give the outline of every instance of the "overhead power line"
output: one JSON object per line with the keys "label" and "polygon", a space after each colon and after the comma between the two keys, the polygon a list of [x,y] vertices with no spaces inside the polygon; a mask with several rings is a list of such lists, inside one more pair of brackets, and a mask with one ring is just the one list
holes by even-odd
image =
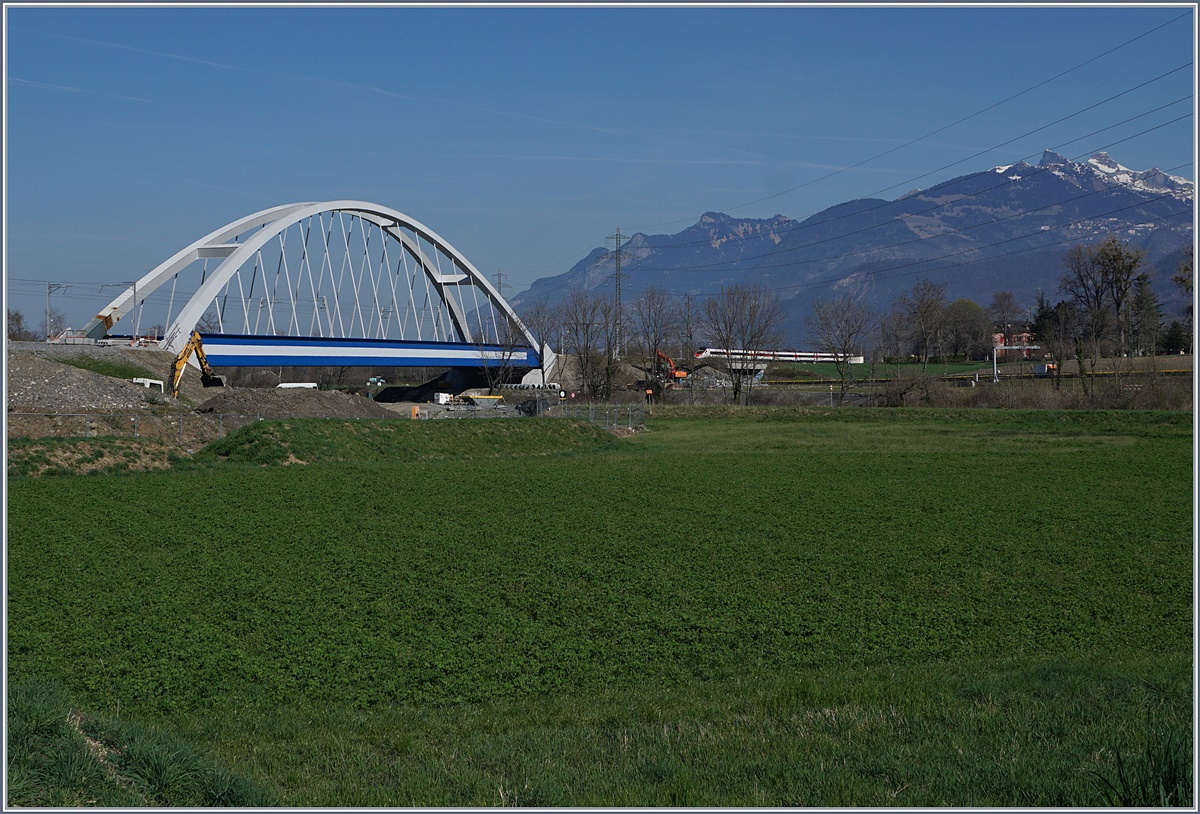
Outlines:
{"label": "overhead power line", "polygon": [[[1107,99],[1009,140],[996,146],[1002,146],[1079,115],[1086,111],[1180,70],[1189,66],[1193,63],[1188,63],[1153,79],[1121,92]],[[1085,135],[1074,137],[1048,149],[1057,150],[1088,137],[1098,134],[1191,99],[1190,95],[1128,118]],[[1171,125],[1189,118],[1193,114],[1189,113],[1156,126],[1094,148],[1079,154],[1073,160],[1078,160]],[[884,207],[892,205],[895,201],[882,201],[875,206],[827,219],[816,224],[800,223],[789,229],[781,230],[775,234],[787,234],[806,228],[825,227],[834,222],[849,217],[856,217]],[[943,204],[938,204],[911,214],[924,214],[937,209],[960,203],[965,200],[1016,182],[1006,178],[999,183],[971,195],[965,195]],[[639,271],[689,271],[709,269],[718,270],[728,270],[726,260],[714,263],[692,266],[668,268],[640,266]],[[790,248],[782,251],[797,251],[832,240],[843,239],[848,236],[877,228],[886,224],[880,223],[843,235]],[[674,248],[686,248],[703,245],[708,241],[688,242],[655,246],[655,250]],[[739,258],[738,263],[778,255],[778,251]],[[548,289],[553,292],[573,283],[573,281],[564,281]],[[935,170],[878,192],[918,180],[924,176],[941,170]],[[1037,173],[1051,171],[1051,167],[1037,169]],[[730,241],[741,241],[749,238],[732,237]],[[944,169],[963,162],[959,160],[940,169]],[[990,151],[994,147],[976,154],[975,158]],[[1033,153],[1023,158],[1034,158]],[[1172,168],[1164,172],[1172,172],[1177,168]],[[872,193],[867,197],[872,197],[878,193]],[[1183,164],[1178,167],[1185,167],[1189,164]]]}
{"label": "overhead power line", "polygon": [[[944,125],[921,136],[856,163],[779,192],[727,208],[723,211],[731,211],[765,201],[770,200],[860,167],[887,156],[932,137],[983,114],[1048,84],[1134,43],[1165,27],[1190,16],[1192,12],[1188,11],[1159,25],[1046,79],[948,124]],[[650,225],[642,229],[657,228],[663,226],[695,221],[676,221]]]}
{"label": "overhead power line", "polygon": [[[910,261],[893,267],[865,272],[864,275],[876,279],[891,279],[902,275],[880,276],[887,272],[942,261],[947,259],[977,252],[1044,234],[1039,231],[1015,236],[983,245],[962,250],[938,257]],[[928,273],[986,260],[993,260],[1012,255],[1026,252],[1040,250],[1067,243],[1078,242],[1078,237],[1068,237],[1040,245],[998,255],[983,257],[964,263],[956,263],[931,269],[919,270],[911,273]],[[1171,197],[1168,194],[1069,222],[1065,226],[1075,226]],[[766,290],[775,292],[827,286],[829,281],[809,282],[770,288]],[[1188,213],[1173,213],[1148,219],[1145,223],[1152,223]]]}
{"label": "overhead power line", "polygon": [[[972,113],[895,147],[851,165],[795,186],[767,196],[730,207],[724,207],[725,211],[731,211],[787,194],[859,167],[930,138],[1042,87],[1120,50],[1168,26],[1191,16],[1193,12],[1189,10],[1062,71],[1050,77],[979,109]],[[553,267],[563,262],[584,257],[593,252],[596,242],[563,260],[549,263],[532,271]],[[646,225],[636,230],[644,232],[651,229],[683,223],[695,223],[698,217],[687,220],[677,220]],[[565,281],[553,286],[550,291],[557,290],[572,283]]]}
{"label": "overhead power line", "polygon": [[[998,183],[972,194],[966,194],[949,201],[904,214],[908,217],[927,214],[936,210],[958,205],[986,193],[1030,179],[1044,172],[1052,171],[1051,167],[1037,168],[1034,172],[1016,179],[1005,178]],[[821,244],[844,239],[873,230],[893,222],[889,220],[871,224],[853,231],[781,250],[737,259],[738,263],[777,256],[783,254],[807,249]],[[719,261],[713,263],[669,268],[640,266],[639,271],[675,271],[728,270],[728,261]],[[1090,155],[1120,143],[1168,125],[1190,118],[1193,114],[1189,113],[1171,121],[1134,135],[1088,152],[1084,155]],[[887,201],[881,205],[823,221],[816,225],[824,226],[847,217],[864,215],[897,202]],[[1068,203],[1102,192],[1107,192],[1113,189],[1110,187],[1083,193],[1060,201],[1056,205]],[[1037,211],[1036,209],[964,228],[973,228]],[[905,241],[900,243],[877,247],[875,251],[909,244],[915,241]],[[1190,164],[1182,164],[1164,171],[1170,173]],[[954,228],[944,233],[952,233],[960,231]],[[760,266],[754,268],[767,268]],[[1076,160],[1083,156],[1077,156]]]}
{"label": "overhead power line", "polygon": [[[858,273],[876,280],[932,273],[985,261],[993,261],[1028,252],[1045,250],[1061,245],[1078,242],[1079,237],[1067,237],[1012,251],[930,268],[914,268],[977,252],[981,252],[994,247],[1045,234],[1039,231],[1016,236],[984,245],[969,248],[938,257],[911,260],[894,266]],[[1169,197],[1165,195],[1150,200],[1100,213],[1070,222],[1064,226],[1078,225]],[[828,287],[832,281],[820,280],[766,288],[768,292],[800,291],[804,289]],[[1143,223],[1154,223],[1176,217],[1181,217],[1189,213],[1172,213],[1146,219]],[[896,274],[886,273],[902,269],[915,269]]]}
{"label": "overhead power line", "polygon": [[[972,155],[867,194],[862,198],[872,198],[897,187],[907,186],[929,176],[979,157],[1080,115],[1193,65],[1189,62],[1158,76],[1115,94],[1105,99],[1083,108],[1049,123],[1038,127],[977,152]],[[1107,130],[1170,106],[1192,98],[1190,95],[1178,100],[1101,129],[1095,133]],[[778,234],[786,234],[813,226],[794,219],[796,225],[787,229],[780,230]],[[705,241],[694,241],[657,247],[655,248],[677,248],[704,245]],[[884,201],[871,209],[856,211],[853,216],[889,205],[892,201]],[[850,215],[839,216],[820,222],[822,226]],[[1098,151],[1130,139],[1135,135],[1096,149]],[[1070,140],[1053,149],[1072,143],[1088,136],[1082,136]],[[739,237],[732,240],[743,240],[748,239]],[[1025,158],[1033,157],[1028,154]]]}
{"label": "overhead power line", "polygon": [[[696,271],[732,272],[743,271],[751,272],[763,269],[786,267],[796,265],[795,261],[787,263],[779,264],[768,266],[757,266],[751,269],[740,269],[735,267],[731,267],[728,262],[723,261],[721,262],[691,266],[671,268],[651,267],[640,267],[639,270],[646,271],[681,272]],[[1092,149],[1081,155],[1090,155],[1144,134],[1153,130],[1159,129],[1187,118],[1193,115],[1190,113],[1165,123],[1141,132],[1096,148]],[[804,245],[783,250],[786,252],[795,251],[817,245],[834,240],[838,240],[876,228],[883,224],[873,224],[857,231],[819,241],[815,241]],[[911,214],[924,214],[943,207],[958,204],[975,196],[969,195],[965,195],[943,204],[938,204]],[[1084,193],[1058,202],[1054,205],[1061,205],[1081,198],[1088,197],[1092,195],[1112,191],[1111,188]],[[966,228],[975,228],[982,225],[1025,215],[1039,210],[1028,210],[1030,211],[1020,213],[1000,219],[995,219],[981,224],[977,224]],[[896,244],[890,244],[886,246],[876,247],[868,251],[880,251],[901,246],[910,244],[917,241],[906,241]],[[987,192],[1005,186],[1017,183],[1018,182],[1005,178],[1003,181],[980,192]],[[768,254],[757,255],[747,258],[739,258],[738,263],[756,259],[761,259],[779,254],[780,253],[766,253]],[[548,291],[556,291],[567,285],[571,285],[575,282],[571,280],[559,283],[551,287]],[[822,259],[838,259],[855,254],[864,253],[869,250],[860,250],[829,258]],[[1185,163],[1168,169],[1164,171],[1168,173],[1176,171],[1190,165]],[[1064,146],[1085,137],[1078,137],[1058,146]],[[1050,171],[1050,168],[1039,168],[1035,173]],[[961,230],[951,230],[943,234],[953,233]],[[1102,213],[1095,217],[1101,217],[1108,213]],[[894,202],[885,202],[889,204]],[[823,224],[830,222],[826,221]]]}

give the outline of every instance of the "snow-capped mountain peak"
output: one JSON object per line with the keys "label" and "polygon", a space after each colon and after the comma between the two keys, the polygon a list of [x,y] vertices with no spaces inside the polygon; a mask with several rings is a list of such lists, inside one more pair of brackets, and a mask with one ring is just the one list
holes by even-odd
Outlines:
{"label": "snow-capped mountain peak", "polygon": [[1113,174],[1118,172],[1131,173],[1134,172],[1121,165],[1114,160],[1105,152],[1097,152],[1086,162],[1102,172]]}
{"label": "snow-capped mountain peak", "polygon": [[1097,152],[1084,162],[1073,162],[1068,158],[1050,150],[1045,150],[1039,164],[1039,168],[1053,168],[1052,171],[1064,178],[1073,177],[1077,183],[1088,183],[1089,179],[1112,185],[1123,186],[1147,194],[1158,196],[1166,194],[1181,200],[1190,200],[1194,198],[1194,183],[1184,178],[1169,175],[1156,168],[1143,171],[1133,170],[1120,164],[1105,152]]}
{"label": "snow-capped mountain peak", "polygon": [[[1036,170],[1040,172],[1048,171],[1061,178],[1080,186],[1087,187],[1098,182],[1110,186],[1122,186],[1141,193],[1156,196],[1167,195],[1185,201],[1194,199],[1194,183],[1184,178],[1170,175],[1157,168],[1140,171],[1133,170],[1117,162],[1107,152],[1097,152],[1085,161],[1076,162],[1047,148],[1043,153]],[[1014,164],[995,167],[990,172],[1005,176],[1015,181],[1027,176],[1027,171],[1034,169],[1023,160]]]}
{"label": "snow-capped mountain peak", "polygon": [[1121,184],[1143,192],[1159,195],[1168,194],[1181,199],[1192,199],[1194,195],[1194,184],[1186,179],[1166,174],[1157,168],[1153,168],[1143,171],[1134,171],[1113,160],[1107,153],[1099,152],[1087,160],[1086,164],[1111,183]]}

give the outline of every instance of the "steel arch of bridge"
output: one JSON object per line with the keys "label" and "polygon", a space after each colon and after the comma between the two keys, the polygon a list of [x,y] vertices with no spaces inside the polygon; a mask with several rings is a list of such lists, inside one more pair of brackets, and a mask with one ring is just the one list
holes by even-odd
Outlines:
{"label": "steel arch of bridge", "polygon": [[[312,337],[333,341],[349,339],[471,345],[539,347],[537,341],[495,287],[450,243],[416,219],[389,207],[364,201],[340,200],[286,204],[266,209],[234,221],[185,247],[122,292],[86,326],[86,335],[99,340],[121,319],[135,312],[143,325],[150,322],[139,310],[149,300],[157,300],[156,316],[166,313],[160,348],[180,353],[192,331],[204,322],[202,333],[266,337]],[[183,282],[183,304],[175,311],[179,283]],[[542,348],[547,369],[555,354]]]}

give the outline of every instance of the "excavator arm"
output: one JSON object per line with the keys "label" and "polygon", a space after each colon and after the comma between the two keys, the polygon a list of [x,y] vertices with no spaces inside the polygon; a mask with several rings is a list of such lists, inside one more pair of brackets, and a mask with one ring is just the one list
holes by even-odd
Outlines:
{"label": "excavator arm", "polygon": [[658,351],[657,356],[665,366],[667,370],[667,374],[663,376],[670,383],[674,383],[687,378],[689,374],[687,370],[676,366],[675,361],[661,351]]}
{"label": "excavator arm", "polygon": [[201,382],[204,387],[224,386],[224,380],[216,375],[208,363],[203,348],[201,337],[198,331],[193,330],[185,346],[175,358],[172,364],[170,375],[172,397],[178,398],[180,384],[184,369],[189,358],[195,353],[201,373]]}

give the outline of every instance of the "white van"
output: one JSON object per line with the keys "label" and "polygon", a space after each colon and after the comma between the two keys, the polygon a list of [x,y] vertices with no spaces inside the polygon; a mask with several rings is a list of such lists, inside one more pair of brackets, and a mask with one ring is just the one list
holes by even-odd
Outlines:
{"label": "white van", "polygon": [[304,382],[302,383],[281,383],[277,385],[277,389],[290,389],[294,388],[311,389],[318,389],[318,383]]}

